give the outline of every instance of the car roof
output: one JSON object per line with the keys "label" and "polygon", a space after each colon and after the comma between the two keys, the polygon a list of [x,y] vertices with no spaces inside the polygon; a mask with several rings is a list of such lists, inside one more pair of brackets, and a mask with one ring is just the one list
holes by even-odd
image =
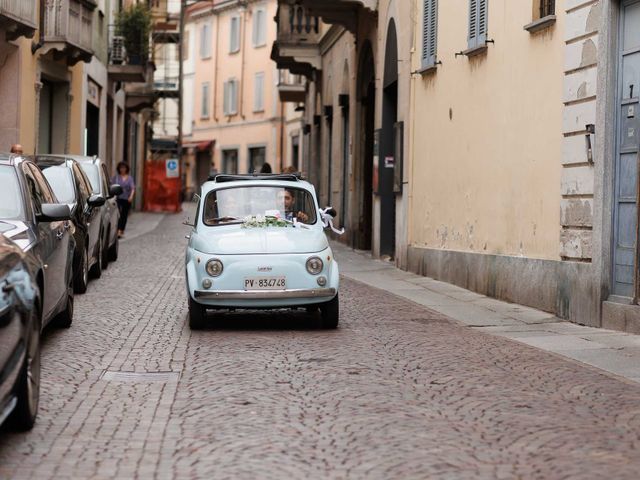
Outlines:
{"label": "car roof", "polygon": [[300,188],[314,193],[314,186],[301,178],[300,174],[258,174],[236,175],[219,174],[211,177],[202,186],[202,191],[203,195],[213,190],[225,188],[234,188],[252,186],[272,186],[294,188]]}
{"label": "car roof", "polygon": [[72,160],[69,156],[64,155],[46,154],[39,155],[35,155],[28,157],[30,159],[40,166],[44,165],[47,166],[53,166],[66,164],[67,161]]}
{"label": "car roof", "polygon": [[10,153],[0,152],[0,164],[10,165],[14,165],[16,161],[21,159],[25,157],[21,155]]}
{"label": "car roof", "polygon": [[66,157],[77,161],[81,163],[96,163],[100,161],[100,159],[95,155],[91,156],[73,155],[67,155]]}

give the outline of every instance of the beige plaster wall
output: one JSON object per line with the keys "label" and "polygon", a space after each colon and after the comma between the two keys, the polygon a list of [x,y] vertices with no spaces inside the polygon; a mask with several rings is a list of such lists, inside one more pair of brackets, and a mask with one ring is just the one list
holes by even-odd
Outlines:
{"label": "beige plaster wall", "polygon": [[[467,49],[467,0],[450,0],[439,3],[438,57],[442,62],[435,73],[413,76],[414,103],[409,240],[410,245],[475,252],[514,255],[551,259],[559,259],[560,199],[562,140],[563,38],[564,12],[558,8],[556,25],[533,36],[522,28],[533,20],[530,1],[494,0],[489,2],[488,35],[496,44],[489,44],[487,52],[476,57],[455,57],[455,53]],[[420,51],[417,47],[412,62],[413,70],[419,69]],[[421,16],[422,2],[418,2],[418,23]],[[418,27],[416,45],[420,45],[421,31]]]}

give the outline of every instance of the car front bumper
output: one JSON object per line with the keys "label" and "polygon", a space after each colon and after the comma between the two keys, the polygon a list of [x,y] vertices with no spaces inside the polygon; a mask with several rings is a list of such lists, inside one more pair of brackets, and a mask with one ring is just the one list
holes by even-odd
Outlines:
{"label": "car front bumper", "polygon": [[302,289],[280,290],[249,291],[241,290],[230,290],[208,291],[196,290],[194,293],[194,299],[223,300],[231,300],[235,299],[252,300],[286,299],[309,298],[333,298],[337,293],[336,288],[319,288],[317,289]]}

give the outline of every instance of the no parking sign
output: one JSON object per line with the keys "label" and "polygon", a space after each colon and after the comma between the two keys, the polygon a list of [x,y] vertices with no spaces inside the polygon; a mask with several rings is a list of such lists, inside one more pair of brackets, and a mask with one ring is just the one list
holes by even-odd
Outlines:
{"label": "no parking sign", "polygon": [[166,160],[166,177],[169,178],[178,178],[179,176],[179,167],[178,160],[174,158],[171,158]]}

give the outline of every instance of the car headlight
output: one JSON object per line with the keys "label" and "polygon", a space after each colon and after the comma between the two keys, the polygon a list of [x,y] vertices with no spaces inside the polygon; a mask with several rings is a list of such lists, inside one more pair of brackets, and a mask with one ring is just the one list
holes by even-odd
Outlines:
{"label": "car headlight", "polygon": [[223,265],[221,261],[217,259],[210,259],[206,264],[206,268],[205,266],[206,271],[210,276],[215,277],[219,276],[222,274],[223,270]]}
{"label": "car headlight", "polygon": [[315,256],[309,258],[306,263],[306,268],[309,273],[313,275],[317,275],[322,272],[323,268],[323,262],[321,258]]}

